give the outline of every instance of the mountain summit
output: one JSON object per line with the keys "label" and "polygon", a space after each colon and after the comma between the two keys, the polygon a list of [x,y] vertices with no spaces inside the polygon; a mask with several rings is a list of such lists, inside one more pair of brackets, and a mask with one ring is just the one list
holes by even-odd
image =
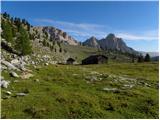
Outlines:
{"label": "mountain summit", "polygon": [[87,46],[96,48],[100,48],[100,46],[96,37],[93,36],[91,37],[84,42],[83,43],[84,46]]}

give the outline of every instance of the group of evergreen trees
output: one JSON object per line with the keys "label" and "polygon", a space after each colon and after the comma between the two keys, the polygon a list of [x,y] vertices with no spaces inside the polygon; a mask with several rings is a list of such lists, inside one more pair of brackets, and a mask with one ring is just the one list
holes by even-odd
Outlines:
{"label": "group of evergreen trees", "polygon": [[30,38],[30,32],[29,34],[30,26],[30,25],[25,19],[21,20],[20,18],[16,18],[10,17],[10,15],[5,12],[5,13],[2,14],[1,29],[2,27],[2,35],[1,33],[2,38],[4,38],[7,42],[11,43],[11,47],[16,50],[17,50],[20,55],[26,55],[31,53],[32,51],[32,47],[30,41],[31,43],[29,36]]}
{"label": "group of evergreen trees", "polygon": [[141,62],[150,62],[151,61],[150,54],[149,56],[148,52],[144,58],[141,54],[138,58],[138,62],[140,63]]}

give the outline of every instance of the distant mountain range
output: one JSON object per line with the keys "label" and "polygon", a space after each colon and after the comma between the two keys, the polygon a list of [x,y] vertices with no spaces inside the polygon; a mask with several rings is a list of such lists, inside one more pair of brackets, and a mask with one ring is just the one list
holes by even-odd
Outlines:
{"label": "distant mountain range", "polygon": [[[82,43],[83,46],[86,46],[95,48],[100,49],[105,51],[106,50],[113,50],[120,51],[124,53],[136,54],[140,54],[137,51],[131,48],[126,45],[122,38],[119,38],[114,35],[114,34],[111,33],[106,36],[108,37],[99,40],[95,37],[93,36]],[[57,41],[65,43],[71,45],[80,45],[80,42],[79,42],[65,32],[61,30],[54,27],[48,26],[44,27],[33,27],[33,29],[37,31],[40,36],[44,34],[45,33],[47,34],[51,42],[52,41]]]}
{"label": "distant mountain range", "polygon": [[154,57],[159,56],[159,52],[150,52],[139,51],[144,57],[147,53],[152,57]]}

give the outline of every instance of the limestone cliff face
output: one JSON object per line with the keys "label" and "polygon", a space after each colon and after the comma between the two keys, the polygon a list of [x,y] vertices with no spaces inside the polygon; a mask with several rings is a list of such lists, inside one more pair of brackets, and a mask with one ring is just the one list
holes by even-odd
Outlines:
{"label": "limestone cliff face", "polygon": [[118,50],[118,51],[131,53],[135,52],[132,48],[128,47],[124,41],[123,42],[122,38],[119,38],[114,35],[115,34],[110,34],[105,38],[100,40],[99,43],[102,49],[107,50],[107,49],[112,50]]}
{"label": "limestone cliff face", "polygon": [[126,53],[124,52],[129,53],[136,53],[138,52],[133,49],[127,46],[126,43],[121,39],[123,38],[119,38],[114,35],[114,34],[111,33],[107,35],[107,37],[100,40],[98,40],[94,37],[92,37],[88,39],[84,42],[83,41],[83,45],[84,45],[96,48],[101,48],[103,50],[115,50],[120,51]]}
{"label": "limestone cliff face", "polygon": [[34,29],[38,31],[41,36],[43,33],[47,33],[50,40],[52,41],[56,40],[55,41],[63,42],[70,45],[79,45],[79,42],[77,41],[72,37],[65,32],[61,30],[54,27],[50,27],[46,26],[48,27],[34,27]]}

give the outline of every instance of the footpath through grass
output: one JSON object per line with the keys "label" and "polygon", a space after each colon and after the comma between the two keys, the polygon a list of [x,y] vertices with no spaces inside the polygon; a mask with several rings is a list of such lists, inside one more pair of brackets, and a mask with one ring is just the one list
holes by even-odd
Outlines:
{"label": "footpath through grass", "polygon": [[[12,91],[11,97],[7,99],[1,99],[2,106],[2,118],[107,118],[158,118],[158,63],[141,63],[143,64],[121,63],[117,64],[111,63],[112,64],[100,65],[55,65],[43,66],[33,70],[34,77],[26,80],[22,80],[19,78],[11,78],[7,72],[2,72],[2,76],[7,80],[12,81],[7,89],[2,88],[2,98],[8,95],[4,92],[8,91]],[[25,96],[14,97],[14,94],[18,92],[25,92],[29,93]],[[16,80],[19,82],[14,82]]]}

